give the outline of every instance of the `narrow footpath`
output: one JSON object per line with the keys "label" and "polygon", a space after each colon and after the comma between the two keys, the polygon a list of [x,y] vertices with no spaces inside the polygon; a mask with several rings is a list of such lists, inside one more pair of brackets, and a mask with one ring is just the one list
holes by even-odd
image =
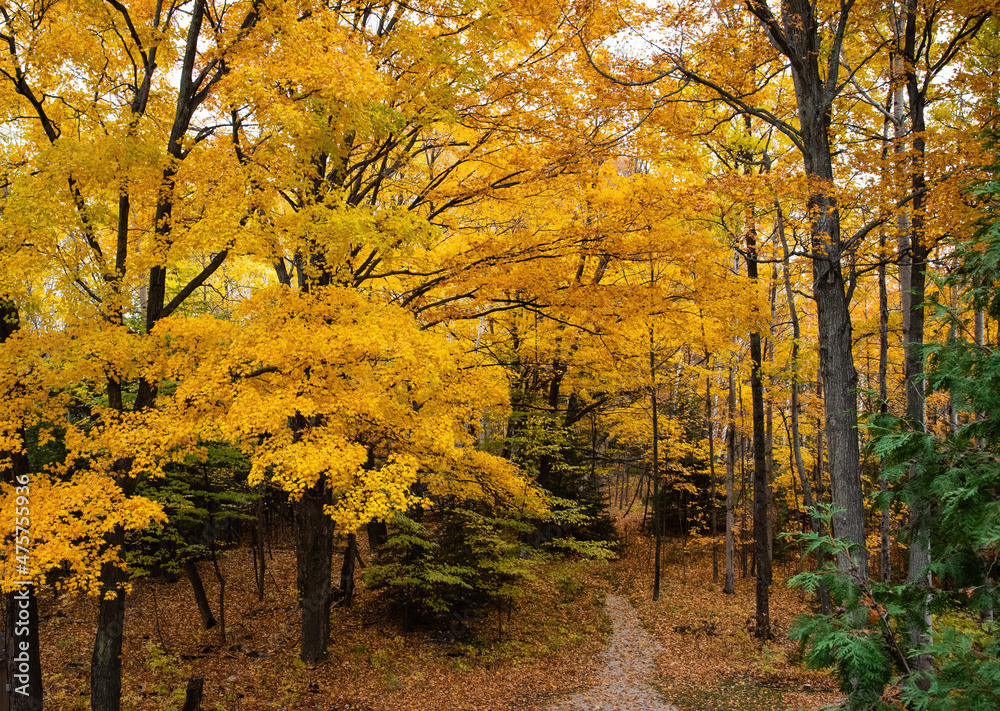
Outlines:
{"label": "narrow footpath", "polygon": [[601,654],[601,665],[597,673],[596,684],[590,688],[567,698],[550,707],[550,711],[677,711],[676,707],[663,701],[658,692],[649,686],[655,671],[655,656],[663,650],[658,641],[643,629],[631,604],[624,597],[608,595],[606,599],[606,606],[613,630],[608,648]]}

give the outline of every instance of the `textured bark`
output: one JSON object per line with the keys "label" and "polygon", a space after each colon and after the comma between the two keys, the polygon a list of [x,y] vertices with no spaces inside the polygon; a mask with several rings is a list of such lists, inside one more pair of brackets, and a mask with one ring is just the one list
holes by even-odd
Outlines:
{"label": "textured bark", "polygon": [[190,560],[184,560],[184,568],[188,578],[191,583],[194,596],[202,619],[204,629],[209,629],[215,626],[217,623],[209,603],[200,574],[195,563]]}
{"label": "textured bark", "polygon": [[[924,303],[926,275],[926,262],[929,252],[925,234],[924,201],[923,191],[926,185],[924,170],[925,143],[923,139],[925,95],[918,83],[916,69],[917,38],[916,34],[917,4],[915,0],[907,0],[903,47],[907,94],[912,134],[912,154],[909,186],[915,193],[911,214],[909,275],[910,297],[905,311],[909,315],[904,327],[904,364],[907,419],[911,427],[919,431],[926,431],[926,400],[923,381]],[[929,510],[911,505],[910,512],[909,582],[927,590],[931,587],[931,577],[928,569],[931,562],[927,517],[931,514]],[[930,636],[918,626],[910,628],[911,645],[918,651],[931,643]],[[929,671],[934,663],[930,654],[923,653],[916,656],[914,667],[916,671]],[[930,611],[924,610],[924,622],[929,627],[931,623]]]}
{"label": "textured bark", "polygon": [[[121,695],[121,661],[125,606],[125,596],[120,588],[127,580],[127,576],[115,562],[103,564],[101,572],[101,599],[99,603],[97,630],[91,661],[91,706],[94,711],[116,710],[120,707]],[[124,532],[121,526],[116,526],[114,530],[106,536],[105,543],[112,546],[122,546],[124,542]]]}
{"label": "textured bark", "polygon": [[294,515],[297,561],[297,585],[302,605],[300,659],[307,664],[314,665],[326,660],[329,635],[330,592],[333,543],[333,525],[323,508],[332,502],[325,478],[321,477],[319,482],[305,491],[299,501],[294,504]]}
{"label": "textured bark", "polygon": [[766,29],[772,40],[790,62],[799,122],[798,139],[806,174],[811,185],[808,206],[811,237],[814,295],[816,303],[821,369],[824,383],[826,436],[829,444],[833,505],[841,510],[834,516],[835,534],[859,544],[858,554],[837,559],[843,570],[853,569],[860,578],[866,578],[868,573],[857,422],[857,375],[853,361],[851,320],[847,293],[841,267],[842,249],[840,218],[835,189],[829,127],[832,103],[838,92],[839,59],[850,6],[832,19],[833,35],[821,45],[821,33],[814,6],[809,0],[784,0],[779,20],[765,0],[749,0],[748,7]]}

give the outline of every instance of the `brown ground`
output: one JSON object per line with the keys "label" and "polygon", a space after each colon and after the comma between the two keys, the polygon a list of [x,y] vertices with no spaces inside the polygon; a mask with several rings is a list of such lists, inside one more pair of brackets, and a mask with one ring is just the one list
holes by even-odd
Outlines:
{"label": "brown ground", "polygon": [[[226,583],[227,641],[221,645],[218,627],[203,631],[187,578],[171,584],[139,580],[129,596],[126,620],[122,707],[124,711],[179,709],[183,705],[184,691],[189,676],[204,676],[205,696],[201,707],[207,711],[247,711],[259,709],[319,709],[323,711],[385,711],[429,709],[511,711],[538,707],[559,694],[581,687],[605,640],[608,622],[603,614],[604,588],[592,586],[591,563],[559,563],[532,584],[530,601],[515,608],[509,623],[505,614],[502,640],[498,642],[497,615],[492,612],[466,644],[448,645],[429,641],[435,630],[405,631],[400,621],[361,584],[353,607],[333,612],[329,663],[316,669],[306,669],[297,658],[299,632],[294,593],[295,567],[293,551],[275,549],[263,603],[257,600],[250,550],[238,549],[221,561]],[[56,596],[48,589],[40,595],[44,690],[47,709],[89,709],[89,664],[96,619],[95,600]],[[213,610],[218,618],[218,586],[210,562],[199,566]],[[584,583],[561,593],[556,582],[560,577]]]}
{"label": "brown ground", "polygon": [[[726,596],[711,581],[711,558],[704,554],[682,556],[680,541],[667,541],[661,600],[651,603],[651,542],[635,534],[633,522],[621,560],[609,564],[566,561],[541,565],[524,601],[503,619],[503,638],[499,639],[496,612],[478,623],[466,644],[448,645],[431,642],[431,630],[406,632],[398,618],[361,584],[354,607],[334,610],[329,663],[309,670],[297,660],[298,614],[294,599],[295,559],[291,550],[274,549],[263,602],[258,602],[250,551],[235,549],[221,562],[226,581],[227,641],[221,645],[218,628],[203,632],[187,579],[172,583],[138,581],[128,599],[124,660],[123,711],[180,710],[189,676],[205,678],[205,711],[244,711],[267,709],[338,711],[464,711],[516,711],[546,708],[592,687],[611,628],[603,606],[608,591],[626,597],[634,604],[640,620],[662,647],[652,679],[666,699],[686,711],[818,708],[837,699],[831,677],[793,666],[795,646],[785,638],[792,617],[806,608],[798,595],[775,583],[772,608],[780,639],[761,648],[746,631],[753,607],[752,579],[737,579],[737,596]],[[88,669],[96,615],[95,600],[55,596],[50,589],[41,594],[43,668],[47,709],[89,709]],[[208,595],[218,617],[218,586],[209,562],[200,566]],[[776,570],[776,579],[794,570]]]}

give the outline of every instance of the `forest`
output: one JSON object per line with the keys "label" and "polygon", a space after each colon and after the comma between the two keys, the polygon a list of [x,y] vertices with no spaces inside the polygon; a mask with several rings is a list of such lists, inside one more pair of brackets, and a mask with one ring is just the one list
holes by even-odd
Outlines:
{"label": "forest", "polygon": [[630,661],[663,708],[697,711],[828,708],[989,711],[1000,708],[1000,635],[995,620],[1000,507],[1000,27],[990,0],[627,0],[26,0],[0,3],[0,572],[4,602],[4,709],[144,710],[593,709],[584,694],[624,632],[646,641]]}

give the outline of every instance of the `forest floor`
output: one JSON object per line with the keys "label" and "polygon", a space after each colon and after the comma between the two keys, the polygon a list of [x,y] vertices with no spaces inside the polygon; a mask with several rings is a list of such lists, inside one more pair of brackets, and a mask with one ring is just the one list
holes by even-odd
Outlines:
{"label": "forest floor", "polygon": [[[610,562],[558,560],[541,563],[523,601],[500,617],[494,610],[471,622],[469,634],[453,644],[434,640],[449,628],[407,630],[402,619],[360,581],[353,606],[333,609],[329,662],[310,670],[297,657],[299,611],[295,602],[295,562],[292,550],[273,548],[263,601],[258,600],[250,549],[236,548],[219,561],[225,581],[226,639],[223,644],[218,627],[203,631],[189,582],[137,581],[127,599],[122,711],[168,711],[183,706],[185,686],[192,675],[204,677],[204,711],[245,711],[271,709],[334,711],[512,711],[577,708],[563,705],[575,694],[597,693],[613,627],[604,603],[610,595],[612,610],[631,603],[643,627],[651,634],[655,666],[642,660],[631,675],[644,687],[650,680],[663,699],[686,711],[732,711],[816,709],[839,700],[831,676],[804,670],[795,661],[797,646],[786,638],[790,621],[808,607],[782,581],[796,570],[777,568],[772,593],[772,618],[776,624],[776,640],[761,646],[748,633],[754,602],[752,578],[737,578],[736,596],[726,596],[712,581],[711,555],[672,538],[666,542],[660,601],[651,602],[652,541],[636,534],[637,521],[625,523],[621,559]],[[42,590],[39,596],[45,707],[69,711],[89,709],[89,664],[96,619],[96,601]],[[219,586],[210,562],[199,566],[217,618]],[[633,647],[622,653],[622,669],[636,652]]]}

